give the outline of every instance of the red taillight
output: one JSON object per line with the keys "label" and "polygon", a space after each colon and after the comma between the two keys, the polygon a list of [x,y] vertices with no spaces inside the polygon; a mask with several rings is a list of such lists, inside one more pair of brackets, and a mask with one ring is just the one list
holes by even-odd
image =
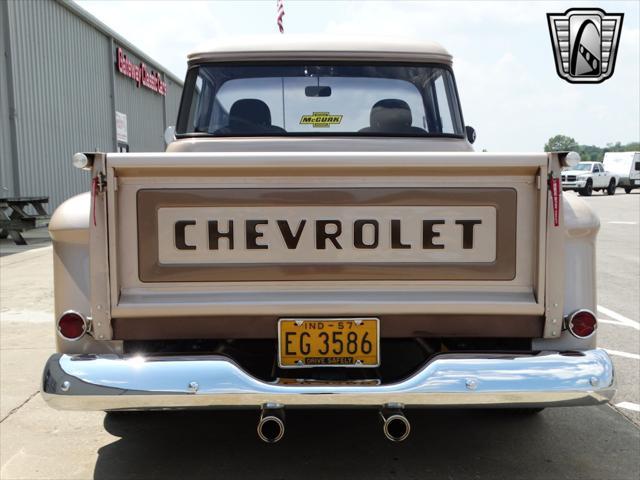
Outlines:
{"label": "red taillight", "polygon": [[58,333],[64,338],[68,340],[76,340],[84,335],[87,330],[87,325],[83,316],[76,312],[68,311],[61,315],[58,321]]}
{"label": "red taillight", "polygon": [[597,330],[597,319],[591,311],[587,310],[579,310],[571,315],[568,319],[567,324],[568,329],[572,335],[578,338],[586,338],[592,335]]}

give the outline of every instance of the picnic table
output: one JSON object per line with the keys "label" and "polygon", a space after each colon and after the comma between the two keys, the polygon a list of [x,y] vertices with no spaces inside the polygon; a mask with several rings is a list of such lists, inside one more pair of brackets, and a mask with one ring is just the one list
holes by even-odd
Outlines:
{"label": "picnic table", "polygon": [[[27,244],[21,233],[27,230],[47,226],[49,222],[50,217],[47,213],[44,206],[49,201],[48,197],[14,197],[10,198],[0,198],[0,238],[4,238],[11,237],[17,245],[27,245]],[[35,214],[29,212],[30,208]]]}

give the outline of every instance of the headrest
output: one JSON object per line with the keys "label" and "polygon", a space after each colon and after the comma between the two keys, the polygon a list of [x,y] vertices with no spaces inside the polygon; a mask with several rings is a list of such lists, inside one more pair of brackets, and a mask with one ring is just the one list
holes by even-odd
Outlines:
{"label": "headrest", "polygon": [[263,126],[271,126],[271,117],[269,108],[264,101],[256,99],[242,99],[235,102],[232,106],[229,112],[229,127]]}
{"label": "headrest", "polygon": [[379,130],[397,130],[403,128],[410,127],[412,123],[412,116],[410,107],[405,101],[398,99],[385,99],[377,102],[372,108],[370,115],[370,127]]}

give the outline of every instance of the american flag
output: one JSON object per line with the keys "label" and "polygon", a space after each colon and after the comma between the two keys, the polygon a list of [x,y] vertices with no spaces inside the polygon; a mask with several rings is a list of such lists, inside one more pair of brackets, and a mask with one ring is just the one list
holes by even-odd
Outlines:
{"label": "american flag", "polygon": [[277,23],[280,33],[284,33],[283,19],[284,13],[285,15],[284,6],[284,0],[277,0]]}

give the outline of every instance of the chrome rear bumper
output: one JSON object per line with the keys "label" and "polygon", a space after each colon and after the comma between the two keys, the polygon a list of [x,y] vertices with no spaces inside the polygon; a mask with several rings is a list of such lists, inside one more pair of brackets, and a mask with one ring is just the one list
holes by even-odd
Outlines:
{"label": "chrome rear bumper", "polygon": [[49,405],[57,409],[78,410],[155,409],[170,408],[211,407],[219,408],[256,407],[266,404],[280,404],[286,407],[354,407],[379,406],[394,403],[410,407],[444,406],[449,407],[536,407],[570,405],[588,405],[606,402],[613,396],[613,366],[607,354],[600,349],[577,353],[542,352],[534,355],[477,354],[442,354],[435,357],[413,375],[398,383],[379,385],[293,381],[268,383],[254,378],[229,359],[221,356],[142,357],[109,355],[53,355],[47,362],[43,377],[42,394]]}

